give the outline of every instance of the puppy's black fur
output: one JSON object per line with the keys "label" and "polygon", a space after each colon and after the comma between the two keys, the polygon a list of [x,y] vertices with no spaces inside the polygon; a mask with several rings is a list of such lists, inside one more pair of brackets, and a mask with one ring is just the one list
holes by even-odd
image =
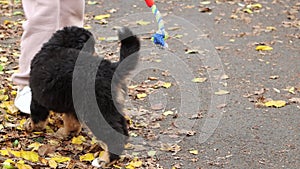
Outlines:
{"label": "puppy's black fur", "polygon": [[[73,26],[65,28],[56,32],[47,43],[45,43],[40,51],[36,55],[32,61],[31,65],[30,80],[30,87],[32,91],[31,114],[31,119],[26,127],[28,131],[37,130],[41,130],[45,127],[50,110],[55,112],[64,114],[64,128],[61,132],[65,135],[73,134],[71,132],[80,133],[81,126],[76,115],[72,95],[72,83],[74,67],[79,54],[96,63],[99,62],[99,58],[94,55],[94,49],[95,41],[92,34],[87,30]],[[138,61],[138,52],[140,49],[140,40],[127,28],[122,28],[118,34],[121,41],[120,56],[120,61],[112,63],[108,60],[103,59],[98,67],[95,83],[95,92],[96,98],[100,111],[107,122],[117,131],[128,137],[128,131],[126,123],[122,110],[126,92],[126,78],[135,67]],[[127,140],[121,139],[115,142],[116,146],[123,147]],[[116,71],[121,62],[125,60],[125,67],[120,71]],[[119,155],[111,153],[109,157],[111,161],[119,158]],[[126,58],[130,59],[127,64]],[[113,75],[116,77],[113,81]]]}

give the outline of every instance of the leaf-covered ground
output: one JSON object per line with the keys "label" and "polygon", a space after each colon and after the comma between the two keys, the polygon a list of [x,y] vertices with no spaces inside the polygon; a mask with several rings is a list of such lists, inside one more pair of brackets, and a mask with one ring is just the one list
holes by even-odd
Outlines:
{"label": "leaf-covered ground", "polygon": [[[114,28],[125,25],[140,33],[143,48],[140,61],[144,64],[158,65],[157,68],[141,70],[132,80],[129,89],[129,96],[125,106],[130,126],[130,139],[120,160],[112,165],[111,168],[217,168],[299,168],[300,76],[300,22],[299,18],[300,3],[293,0],[249,0],[167,1],[163,0],[156,3],[166,19],[166,27],[170,37],[167,41],[170,47],[165,51],[180,60],[171,67],[161,67],[168,64],[172,61],[165,52],[153,46],[150,38],[156,29],[156,23],[151,14],[145,16],[143,12],[151,12],[142,1],[100,1],[86,1],[85,27],[95,34],[97,40],[97,53],[115,61],[118,57],[118,46],[116,35],[112,33]],[[23,125],[28,116],[20,113],[12,104],[16,93],[16,86],[11,83],[11,76],[18,68],[19,45],[24,17],[20,1],[2,0],[0,4],[0,102],[0,162],[5,169],[14,168],[94,168],[91,164],[94,158],[101,156],[102,149],[90,132],[85,127],[78,137],[63,140],[55,138],[53,134],[62,124],[60,117],[52,114],[46,131],[30,133],[24,132]],[[214,133],[205,143],[200,142],[201,129],[207,119],[214,119],[219,113],[223,114]],[[222,64],[211,66],[203,55],[209,55],[211,48],[207,43],[199,43],[203,39],[209,39]],[[181,112],[192,109],[181,107],[184,102],[184,94],[195,97],[193,104],[199,105],[197,111]],[[192,38],[188,38],[192,32],[179,17],[184,18],[202,32],[192,34]],[[178,75],[183,74],[182,65],[188,66],[194,77],[184,77],[182,82]],[[196,86],[198,96],[192,95],[195,91],[185,91],[188,85]],[[217,77],[211,72],[223,69],[223,74]],[[226,102],[218,103],[218,98],[227,97]],[[216,113],[210,114],[211,105],[215,106]],[[180,16],[175,20],[167,16]]]}

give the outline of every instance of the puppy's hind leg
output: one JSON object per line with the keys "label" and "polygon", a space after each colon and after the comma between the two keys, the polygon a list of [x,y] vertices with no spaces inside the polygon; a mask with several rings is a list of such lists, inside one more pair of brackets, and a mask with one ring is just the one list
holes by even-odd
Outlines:
{"label": "puppy's hind leg", "polygon": [[[125,118],[122,115],[118,114],[114,114],[113,116],[107,117],[106,118],[107,121],[110,125],[115,131],[107,130],[101,132],[101,136],[99,136],[100,141],[99,142],[101,146],[101,148],[105,151],[101,152],[101,156],[97,159],[99,164],[101,161],[101,165],[105,165],[107,168],[117,160],[120,159],[120,155],[123,151],[129,135],[127,126]],[[119,134],[117,135],[111,132],[118,132]]]}
{"label": "puppy's hind leg", "polygon": [[25,129],[30,132],[33,131],[40,131],[44,129],[46,127],[47,121],[49,114],[49,110],[38,103],[36,100],[32,99],[31,105],[30,106],[31,112],[31,116],[27,121],[25,124]]}
{"label": "puppy's hind leg", "polygon": [[80,132],[82,127],[75,113],[64,113],[62,119],[63,117],[64,127],[59,129],[56,134],[57,134],[58,137],[62,137],[64,138],[70,135],[73,136],[78,135]]}
{"label": "puppy's hind leg", "polygon": [[125,145],[129,136],[127,124],[126,119],[120,114],[116,115],[115,116],[113,119],[108,119],[111,120],[111,127],[121,134],[118,139],[113,140],[111,143],[107,143],[108,147],[108,151],[113,150],[113,152],[109,152],[109,157],[111,162],[120,158],[119,155],[123,152],[124,148]]}

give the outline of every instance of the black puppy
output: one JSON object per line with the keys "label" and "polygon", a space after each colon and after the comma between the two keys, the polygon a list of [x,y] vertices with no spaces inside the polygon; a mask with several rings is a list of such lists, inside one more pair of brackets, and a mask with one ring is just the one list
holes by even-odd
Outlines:
{"label": "black puppy", "polygon": [[[81,125],[76,115],[73,100],[72,87],[75,87],[72,83],[75,79],[80,77],[74,77],[74,70],[80,55],[86,61],[87,65],[83,63],[78,67],[85,72],[89,72],[90,67],[88,64],[93,63],[97,64],[98,68],[96,73],[96,77],[88,77],[92,74],[83,75],[91,79],[95,79],[94,84],[94,90],[98,106],[102,115],[109,125],[124,136],[128,136],[128,131],[126,121],[123,115],[123,104],[125,97],[127,85],[126,78],[135,67],[138,61],[138,52],[140,49],[140,40],[127,28],[123,28],[119,30],[118,34],[121,41],[120,56],[119,62],[110,62],[109,60],[101,59],[94,54],[94,49],[95,41],[92,34],[86,29],[74,27],[65,27],[64,29],[57,31],[35,56],[31,63],[30,82],[30,87],[32,91],[31,113],[31,117],[25,126],[27,131],[42,130],[46,127],[49,111],[63,113],[64,127],[59,129],[57,133],[62,136],[67,136],[71,134],[78,134],[81,130]],[[122,137],[108,144],[108,150],[114,149],[116,146],[118,151],[122,151],[128,137]],[[109,159],[104,159],[105,163],[119,158],[118,154],[122,152],[116,152],[108,154]],[[103,138],[110,137],[110,133],[104,132]],[[85,81],[79,85],[88,86],[90,82]],[[120,71],[116,71],[118,67],[123,67]]]}

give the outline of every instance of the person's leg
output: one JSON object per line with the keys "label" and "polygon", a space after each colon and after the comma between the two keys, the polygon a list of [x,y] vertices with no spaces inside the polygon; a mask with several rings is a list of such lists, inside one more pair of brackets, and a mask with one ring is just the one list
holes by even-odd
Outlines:
{"label": "person's leg", "polygon": [[84,17],[85,1],[83,0],[61,0],[60,3],[60,20],[59,27],[62,28],[66,26],[74,26],[83,27],[84,21]]}
{"label": "person's leg", "polygon": [[14,103],[19,110],[26,113],[30,113],[29,109],[31,100],[31,92],[26,89],[26,92],[22,92],[23,87],[29,85],[29,81],[30,65],[32,59],[46,41],[48,41],[53,33],[59,28],[59,0],[50,0],[52,1],[44,0],[23,0],[22,2],[26,18],[26,22],[24,22],[23,27],[24,32],[21,38],[21,54],[19,60],[19,72],[13,74],[12,79],[14,83],[18,85],[20,89]]}
{"label": "person's leg", "polygon": [[30,66],[31,61],[34,56],[40,49],[45,42],[48,41],[52,34],[58,29],[59,25],[59,0],[53,0],[49,1],[41,0],[23,0],[22,2],[23,4],[25,15],[27,19],[23,26],[24,31],[21,40],[21,54],[19,60],[19,72],[14,74],[12,78],[14,83],[18,85],[22,85],[24,86],[28,85]]}
{"label": "person's leg", "polygon": [[36,1],[28,0],[22,0],[22,4],[25,16],[25,18],[31,18],[31,17],[34,13],[34,8],[36,5]]}

